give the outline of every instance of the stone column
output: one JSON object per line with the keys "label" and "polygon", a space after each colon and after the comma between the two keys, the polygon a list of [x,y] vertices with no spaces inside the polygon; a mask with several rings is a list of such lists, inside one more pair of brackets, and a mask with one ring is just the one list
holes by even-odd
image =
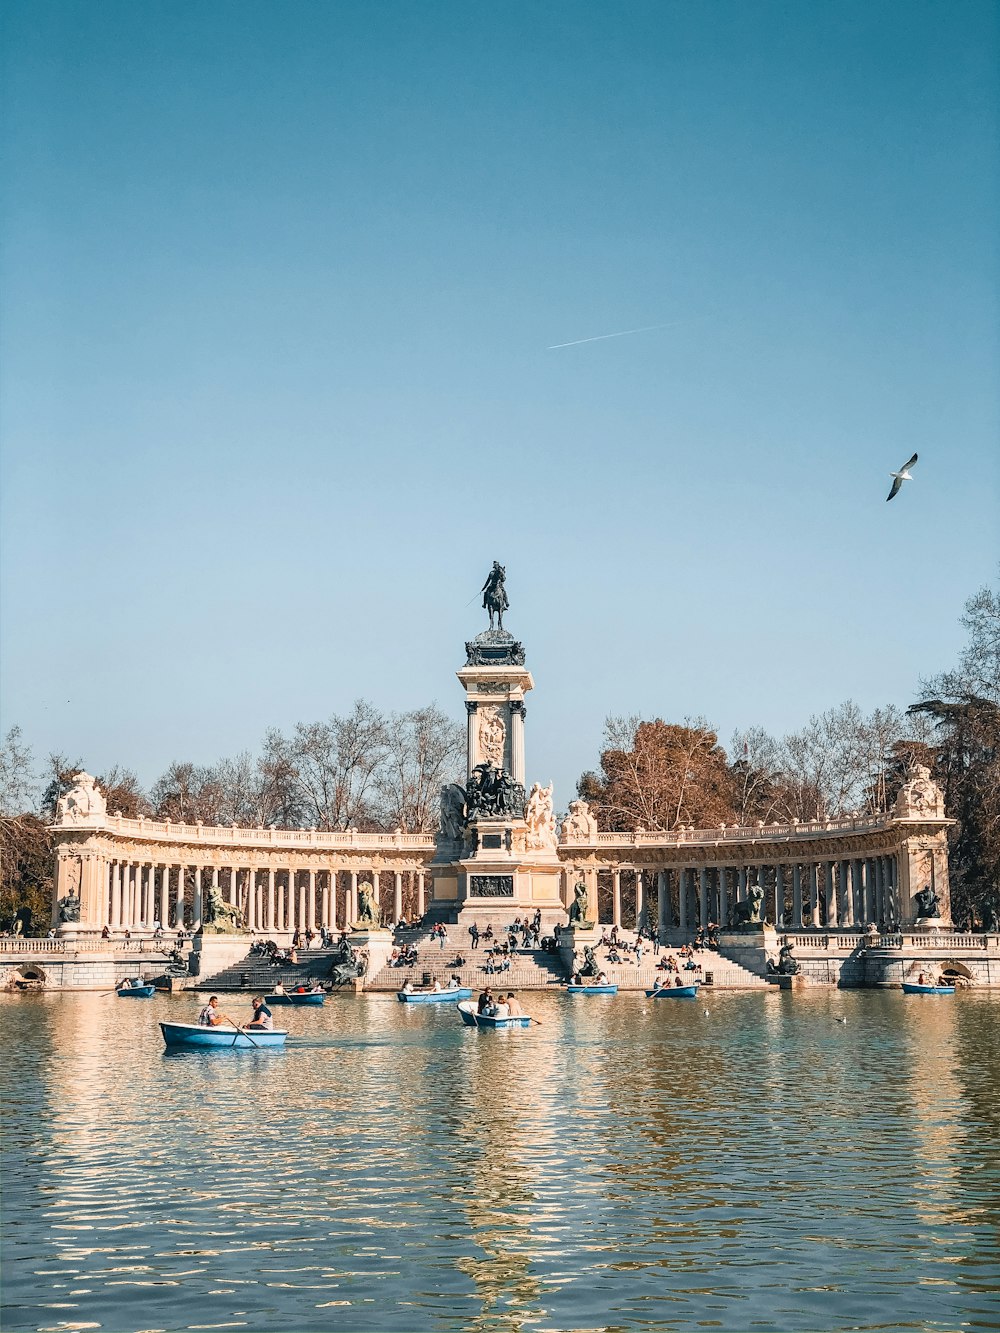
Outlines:
{"label": "stone column", "polygon": [[120,929],[122,917],[122,904],[121,900],[122,892],[121,861],[116,860],[111,863],[111,927]]}
{"label": "stone column", "polygon": [[784,930],[785,926],[785,867],[779,863],[775,867],[775,930]]}
{"label": "stone column", "polygon": [[636,920],[635,927],[637,931],[648,924],[647,919],[646,888],[643,869],[638,866],[635,871],[635,884]]}
{"label": "stone column", "polygon": [[394,872],[394,922],[398,923],[402,916],[403,908],[402,877],[402,873],[398,870]]}
{"label": "stone column", "polygon": [[705,865],[699,868],[699,925],[703,928],[707,926],[708,920],[708,869]]}
{"label": "stone column", "polygon": [[747,878],[746,867],[741,865],[738,870],[737,885],[737,902],[743,902],[746,900]]}
{"label": "stone column", "polygon": [[864,910],[861,859],[855,858],[851,863],[851,882],[852,916],[854,924],[863,926],[864,922],[863,914]]}
{"label": "stone column", "polygon": [[380,872],[372,869],[372,877],[373,895],[376,912],[380,915],[381,911],[380,888]]}
{"label": "stone column", "polygon": [[612,924],[616,925],[621,929],[621,894],[620,869],[615,866],[612,871],[613,890],[612,895]]}
{"label": "stone column", "polygon": [[180,930],[185,927],[185,910],[184,906],[185,876],[186,867],[182,864],[177,866],[177,884],[175,894],[175,905],[176,929]]}
{"label": "stone column", "polygon": [[689,884],[689,872],[687,868],[678,869],[678,915],[679,929],[683,931],[687,929],[687,900]]}
{"label": "stone column", "polygon": [[526,714],[526,709],[523,701],[515,700],[510,703],[510,720],[511,776],[515,781],[526,785],[525,778],[525,753],[524,726]]}
{"label": "stone column", "polygon": [[657,927],[658,935],[661,940],[665,937],[665,932],[669,929],[668,918],[668,911],[669,901],[667,883],[667,872],[665,868],[660,868],[657,874]]}
{"label": "stone column", "polygon": [[818,864],[814,861],[809,864],[809,884],[811,915],[811,922],[814,928],[820,928],[820,910],[818,884]]}
{"label": "stone column", "polygon": [[275,871],[273,867],[268,867],[267,874],[267,895],[266,906],[265,929],[269,932],[274,932],[276,919],[275,908]]}
{"label": "stone column", "polygon": [[894,928],[899,921],[899,872],[898,861],[896,855],[890,855],[887,859],[887,924]]}
{"label": "stone column", "polygon": [[803,908],[801,878],[801,866],[797,862],[793,867],[793,897],[792,928],[801,930],[803,926],[802,912]]}
{"label": "stone column", "polygon": [[840,860],[837,864],[839,925],[846,927],[854,923],[850,908],[850,900],[848,892],[848,873],[846,860]]}
{"label": "stone column", "polygon": [[192,930],[196,931],[202,926],[203,908],[202,879],[202,868],[200,864],[195,866],[194,878],[193,905],[192,914]]}
{"label": "stone column", "polygon": [[313,868],[308,871],[306,898],[306,927],[311,930],[316,928],[316,873]]}
{"label": "stone column", "polygon": [[826,924],[829,929],[837,926],[837,892],[834,874],[834,864],[827,860],[824,864],[824,873],[826,893]]}
{"label": "stone column", "polygon": [[719,867],[719,901],[718,908],[719,914],[718,925],[724,929],[727,922],[729,906],[728,901],[728,888],[727,884],[728,872],[726,867]]}
{"label": "stone column", "polygon": [[417,873],[417,880],[416,895],[418,916],[421,917],[425,914],[425,872],[421,871]]}
{"label": "stone column", "polygon": [[[467,717],[467,777],[471,776],[476,760],[477,740],[476,733],[477,713],[478,701],[466,699]],[[357,906],[355,897],[353,911],[356,917]]]}
{"label": "stone column", "polygon": [[349,896],[345,904],[345,919],[344,924],[345,928],[349,928],[351,921],[357,919],[358,911],[358,874],[356,870],[351,870],[349,880]]}

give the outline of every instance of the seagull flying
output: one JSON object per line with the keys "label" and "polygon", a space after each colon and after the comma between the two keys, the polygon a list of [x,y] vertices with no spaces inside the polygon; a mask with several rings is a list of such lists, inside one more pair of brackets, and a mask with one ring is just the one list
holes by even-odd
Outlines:
{"label": "seagull flying", "polygon": [[917,462],[918,454],[915,453],[903,466],[898,472],[891,472],[890,474],[894,479],[891,489],[887,498],[887,502],[893,499],[900,489],[903,481],[912,479],[909,469]]}

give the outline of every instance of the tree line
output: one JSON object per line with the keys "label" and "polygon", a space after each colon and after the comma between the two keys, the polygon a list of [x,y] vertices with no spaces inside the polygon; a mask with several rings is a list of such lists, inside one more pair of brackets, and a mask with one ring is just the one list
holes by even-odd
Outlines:
{"label": "tree line", "polygon": [[[955,920],[975,922],[1000,889],[1000,594],[985,587],[968,601],[962,621],[969,637],[955,668],[921,682],[920,698],[904,711],[890,705],[865,714],[851,700],[814,716],[799,730],[777,738],[757,726],[735,731],[727,753],[708,721],[698,718],[675,723],[635,716],[607,718],[598,769],[582,774],[577,787],[604,829],[631,831],[816,819],[889,810],[911,764],[925,763],[945,790],[946,810],[957,821],[949,836]],[[131,769],[115,766],[98,777],[110,810],[179,822],[373,831],[433,831],[437,828],[440,787],[464,775],[465,731],[434,705],[389,715],[361,699],[347,714],[266,733],[258,754],[244,753],[209,766],[176,761],[145,791]],[[46,827],[79,764],[63,754],[51,755],[42,774],[15,726],[0,747],[0,814],[3,842],[0,860],[0,926],[27,907],[38,921],[47,919],[51,884],[51,849]]]}
{"label": "tree line", "polygon": [[920,698],[903,711],[892,705],[865,714],[852,700],[812,717],[801,730],[776,738],[757,726],[734,732],[728,755],[710,724],[700,717],[678,724],[632,716],[607,718],[599,768],[581,775],[578,794],[589,802],[601,828],[624,831],[816,820],[889,811],[913,764],[925,764],[945,792],[946,812],[957,821],[949,833],[953,917],[959,923],[981,923],[986,904],[1000,907],[1000,593],[984,587],[967,602],[961,622],[969,635],[956,668],[920,681]]}
{"label": "tree line", "polygon": [[[288,735],[274,728],[266,732],[259,754],[243,753],[208,766],[177,760],[145,791],[132,769],[115,765],[96,777],[110,811],[182,823],[235,824],[245,827],[315,828],[326,831],[433,831],[437,827],[440,787],[464,777],[465,730],[433,704],[401,713],[383,713],[367,700],[357,700],[349,713],[322,721],[296,724]],[[9,731],[0,750],[0,927],[9,928],[13,920],[47,922],[51,889],[51,840],[46,826],[54,818],[58,801],[84,764],[64,754],[52,754],[40,774],[17,726]]]}

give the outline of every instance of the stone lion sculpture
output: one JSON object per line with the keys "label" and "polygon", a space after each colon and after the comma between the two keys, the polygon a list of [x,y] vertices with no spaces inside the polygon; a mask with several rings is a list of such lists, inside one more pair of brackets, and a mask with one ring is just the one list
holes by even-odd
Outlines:
{"label": "stone lion sculpture", "polygon": [[92,776],[82,770],[73,776],[74,785],[57,801],[57,818],[59,822],[76,819],[99,817],[105,815],[107,811],[106,799]]}
{"label": "stone lion sculpture", "polygon": [[375,894],[374,885],[370,882],[363,882],[358,888],[358,911],[357,924],[366,924],[378,927],[381,919],[379,907]]}
{"label": "stone lion sculpture", "polygon": [[758,885],[751,885],[747,891],[747,899],[734,905],[731,916],[732,924],[737,927],[762,923],[761,910],[764,899],[764,890]]}
{"label": "stone lion sculpture", "polygon": [[239,933],[244,927],[244,916],[236,907],[224,901],[220,887],[211,884],[208,889],[205,900],[203,916],[203,932],[214,933]]}

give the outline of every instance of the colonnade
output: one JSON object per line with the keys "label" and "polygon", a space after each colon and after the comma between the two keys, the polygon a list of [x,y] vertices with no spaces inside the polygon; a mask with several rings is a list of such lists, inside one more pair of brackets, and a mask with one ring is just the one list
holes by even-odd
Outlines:
{"label": "colonnade", "polygon": [[[655,900],[655,924],[661,935],[673,929],[686,931],[716,923],[725,925],[736,903],[745,901],[751,888],[758,885],[764,894],[760,917],[787,931],[814,928],[859,928],[871,922],[884,929],[897,929],[901,919],[898,860],[895,853],[856,858],[728,865],[673,866],[647,867],[617,865],[592,867],[599,923],[633,927],[654,925],[652,908]],[[631,912],[622,910],[625,894],[631,899]]]}
{"label": "colonnade", "polygon": [[[243,916],[247,930],[278,933],[321,928],[338,929],[357,919],[359,886],[369,883],[386,919],[390,919],[388,891],[391,885],[391,920],[398,923],[408,905],[411,915],[422,916],[426,906],[425,871],[413,869],[388,871],[356,866],[299,869],[291,866],[211,865],[113,859],[105,863],[105,887],[97,902],[100,919],[93,924],[115,930],[152,930],[156,927],[198,930],[205,920],[209,891],[213,889]],[[384,887],[387,901],[380,899]]]}

